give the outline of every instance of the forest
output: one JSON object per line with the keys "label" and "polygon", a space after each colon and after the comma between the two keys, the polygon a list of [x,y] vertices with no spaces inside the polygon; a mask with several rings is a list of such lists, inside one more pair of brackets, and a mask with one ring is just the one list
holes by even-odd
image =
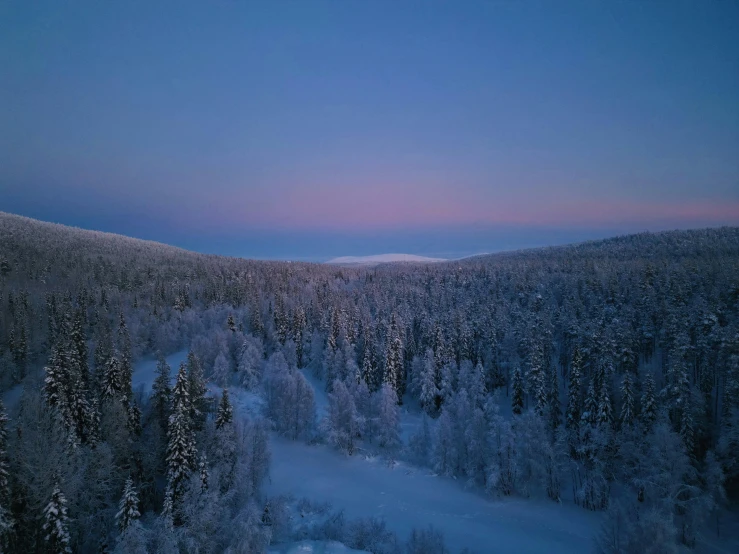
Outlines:
{"label": "forest", "polygon": [[[600,514],[591,549],[598,553],[667,553],[700,550],[705,534],[726,535],[739,492],[739,227],[646,233],[578,244],[479,256],[441,263],[393,263],[367,267],[248,260],[200,254],[157,243],[52,224],[0,212],[0,552],[51,554],[74,552],[167,553],[259,553],[298,540],[336,541],[356,550],[377,553],[440,554],[450,552],[439,529],[427,525],[400,537],[380,518],[351,519],[309,500],[267,496],[273,437],[301,443],[326,445],[348,457],[371,454],[387,462],[420,468],[494,499],[540,500]],[[150,386],[136,386],[139,363],[157,359]],[[410,412],[420,423],[406,437],[400,421]],[[186,352],[180,367],[168,365],[169,355]]]}

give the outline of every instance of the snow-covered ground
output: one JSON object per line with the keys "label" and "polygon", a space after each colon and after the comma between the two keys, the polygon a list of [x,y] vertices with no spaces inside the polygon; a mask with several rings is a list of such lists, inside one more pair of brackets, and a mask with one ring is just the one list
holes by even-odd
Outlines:
{"label": "snow-covered ground", "polygon": [[269,554],[369,554],[363,551],[351,549],[340,543],[332,541],[302,541],[278,546],[269,549]]}
{"label": "snow-covered ground", "polygon": [[381,255],[359,256],[347,256],[334,258],[326,262],[327,264],[346,265],[371,265],[383,263],[403,262],[422,263],[430,263],[448,261],[441,258],[435,258],[406,254],[379,254]]}
{"label": "snow-covered ground", "polygon": [[23,392],[23,384],[19,384],[9,389],[3,393],[2,398],[3,403],[6,409],[10,412],[15,409],[15,407],[19,402]]}
{"label": "snow-covered ground", "polygon": [[348,517],[381,516],[386,520],[388,527],[406,539],[412,528],[432,524],[443,532],[449,547],[455,552],[467,546],[474,552],[487,553],[503,552],[534,553],[585,552],[591,550],[593,530],[597,528],[600,516],[573,506],[533,500],[496,500],[464,489],[461,483],[435,476],[426,471],[400,464],[390,467],[379,458],[346,457],[324,446],[308,445],[272,437],[272,462],[267,492],[272,495],[289,494],[321,502],[331,502],[336,509],[344,509]]}

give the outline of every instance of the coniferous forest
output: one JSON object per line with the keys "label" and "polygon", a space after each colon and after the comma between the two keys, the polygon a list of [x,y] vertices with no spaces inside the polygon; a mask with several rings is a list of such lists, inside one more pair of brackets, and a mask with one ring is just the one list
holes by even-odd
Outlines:
{"label": "coniferous forest", "polygon": [[[554,503],[601,514],[591,543],[595,553],[700,551],[705,534],[729,534],[739,490],[739,228],[726,228],[639,234],[573,245],[480,256],[444,263],[342,267],[324,264],[255,261],[199,254],[160,244],[0,214],[0,551],[13,553],[122,552],[264,552],[273,545],[297,539],[334,540],[371,553],[449,553],[439,530],[427,526],[398,537],[381,518],[352,519],[334,511],[298,526],[303,514],[322,512],[308,501],[267,495],[271,438],[326,446],[351,457],[371,453],[387,462],[421,468],[495,501],[507,498]],[[420,423],[406,436],[400,424],[412,413]],[[157,366],[149,383],[139,368],[146,359]],[[167,357],[184,351],[181,365],[170,367]]]}

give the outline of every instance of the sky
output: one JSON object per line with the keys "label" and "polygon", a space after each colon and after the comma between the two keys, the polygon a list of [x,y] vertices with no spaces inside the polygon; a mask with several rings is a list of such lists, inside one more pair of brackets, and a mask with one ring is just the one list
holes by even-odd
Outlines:
{"label": "sky", "polygon": [[0,1],[0,211],[170,243],[203,252],[270,259],[323,260],[336,256],[397,252],[446,257],[571,242],[632,232],[739,224],[739,3],[732,1],[521,0],[481,1],[248,1],[108,2]]}

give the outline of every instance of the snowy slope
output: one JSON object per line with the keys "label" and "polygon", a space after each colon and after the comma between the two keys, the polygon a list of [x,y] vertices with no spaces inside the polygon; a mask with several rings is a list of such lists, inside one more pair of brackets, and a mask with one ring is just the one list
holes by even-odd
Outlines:
{"label": "snowy slope", "polygon": [[349,548],[340,543],[333,541],[301,541],[298,542],[271,548],[267,554],[369,554],[365,551],[361,551]]}
{"label": "snowy slope", "polygon": [[444,259],[426,257],[408,254],[380,254],[382,255],[361,256],[357,257],[353,256],[338,257],[328,261],[327,264],[344,265],[373,265],[383,263],[401,262],[424,263],[430,263],[447,261]]}

